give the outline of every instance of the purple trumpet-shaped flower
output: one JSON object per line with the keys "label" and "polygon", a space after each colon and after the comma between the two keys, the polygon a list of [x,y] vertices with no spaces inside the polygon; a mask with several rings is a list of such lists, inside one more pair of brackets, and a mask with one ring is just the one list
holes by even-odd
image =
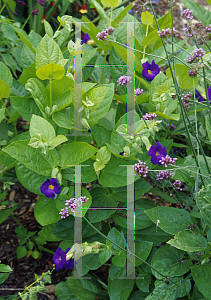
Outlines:
{"label": "purple trumpet-shaped flower", "polygon": [[72,257],[70,260],[66,260],[66,255],[70,248],[68,248],[65,252],[59,247],[54,254],[53,259],[52,259],[56,267],[56,269],[57,271],[64,268],[64,266],[67,271],[69,269],[72,270],[74,266],[74,260]]}
{"label": "purple trumpet-shaped flower", "polygon": [[83,38],[81,42],[81,44],[86,43],[90,40],[90,37],[88,33],[86,33]]}
{"label": "purple trumpet-shaped flower", "polygon": [[149,81],[151,81],[158,75],[160,71],[159,66],[155,63],[154,59],[150,65],[148,61],[142,64],[143,69],[142,73],[143,77]]}
{"label": "purple trumpet-shaped flower", "polygon": [[150,161],[154,164],[162,165],[161,164],[161,162],[160,162],[162,158],[166,157],[167,154],[166,147],[161,145],[157,140],[157,146],[153,145],[150,148],[148,152],[148,155],[151,156],[151,160]]}
{"label": "purple trumpet-shaped flower", "polygon": [[61,190],[61,188],[56,178],[50,178],[52,179],[47,179],[42,185],[40,188],[41,193],[42,193],[47,197],[53,199],[54,199],[56,194],[60,194]]}

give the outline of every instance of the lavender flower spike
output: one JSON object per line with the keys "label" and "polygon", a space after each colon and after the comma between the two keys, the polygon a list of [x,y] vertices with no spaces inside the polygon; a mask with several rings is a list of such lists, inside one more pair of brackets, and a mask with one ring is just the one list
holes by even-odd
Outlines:
{"label": "lavender flower spike", "polygon": [[166,167],[168,167],[169,164],[174,164],[176,162],[177,158],[173,158],[173,160],[169,155],[165,155],[167,156],[161,158],[160,163]]}
{"label": "lavender flower spike", "polygon": [[118,86],[121,85],[122,85],[122,86],[128,82],[132,82],[130,80],[133,78],[129,76],[122,76],[116,81],[119,83]]}

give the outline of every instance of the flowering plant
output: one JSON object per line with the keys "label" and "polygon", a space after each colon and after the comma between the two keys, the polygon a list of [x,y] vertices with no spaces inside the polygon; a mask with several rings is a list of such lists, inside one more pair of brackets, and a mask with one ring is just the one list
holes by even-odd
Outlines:
{"label": "flowering plant", "polygon": [[[17,180],[28,190],[37,195],[33,214],[42,229],[38,232],[28,232],[17,219],[19,226],[16,231],[20,241],[17,251],[18,259],[31,255],[35,259],[41,259],[42,251],[50,253],[57,272],[63,272],[67,278],[55,286],[55,293],[58,299],[108,299],[123,300],[132,299],[173,299],[210,299],[210,219],[211,205],[209,200],[211,189],[210,168],[211,164],[210,59],[209,38],[211,25],[208,11],[192,1],[181,0],[188,8],[181,16],[187,20],[189,36],[183,41],[173,26],[173,2],[169,1],[170,11],[158,19],[154,9],[160,3],[137,0],[123,8],[125,2],[114,0],[92,0],[92,7],[87,3],[73,3],[73,7],[82,19],[61,13],[54,28],[46,16],[42,30],[27,32],[17,24],[9,21],[0,22],[2,37],[9,36],[8,56],[1,52],[0,77],[0,178],[5,184]],[[4,191],[0,196],[0,222],[4,222],[19,205],[13,201],[7,200]],[[100,22],[96,24],[88,18],[89,8],[98,10]],[[106,277],[103,282],[98,275],[107,268]],[[201,23],[193,26],[193,16],[197,17]],[[34,18],[39,18],[38,8],[34,6]],[[36,2],[44,12],[44,0]],[[55,249],[51,250],[52,241],[58,243]],[[56,4],[59,12],[62,8],[57,0]],[[11,63],[10,55],[17,64]]]}

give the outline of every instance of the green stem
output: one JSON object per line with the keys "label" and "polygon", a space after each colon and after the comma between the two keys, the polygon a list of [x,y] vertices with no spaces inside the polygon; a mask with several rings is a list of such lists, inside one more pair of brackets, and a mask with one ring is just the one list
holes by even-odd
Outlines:
{"label": "green stem", "polygon": [[166,131],[165,139],[167,139],[168,134],[172,123],[172,121],[171,119],[168,127]]}
{"label": "green stem", "polygon": [[25,26],[29,20],[33,11],[34,10],[37,3],[36,1],[33,7],[26,20],[21,29],[23,30]]}
{"label": "green stem", "polygon": [[[102,76],[102,83],[103,85],[104,77],[104,73],[105,67],[103,67]],[[107,55],[107,51],[106,50],[104,57],[104,66],[105,64]]]}
{"label": "green stem", "polygon": [[[102,233],[91,223],[85,218],[87,217],[82,216],[85,221],[94,229],[107,240],[109,240],[111,243],[115,245],[122,250],[126,252],[129,250],[124,250],[126,249],[120,246],[116,243],[107,237]],[[131,253],[131,254],[144,263],[159,274],[160,275],[165,278],[167,276],[165,275],[164,275],[157,270],[144,260],[139,257],[135,254]],[[184,290],[186,292],[184,288],[183,288],[178,284],[174,282],[170,279],[169,280],[169,281],[176,285],[180,288]]]}
{"label": "green stem", "polygon": [[206,228],[206,223],[203,229],[202,234],[203,236]]}
{"label": "green stem", "polygon": [[3,101],[3,99],[1,99],[2,103],[2,104],[7,112],[9,116],[10,119],[11,117],[11,116],[6,106]]}
{"label": "green stem", "polygon": [[110,219],[108,217],[107,221],[109,229],[110,230],[111,230],[111,226],[109,221]]}
{"label": "green stem", "polygon": [[[108,286],[98,278],[99,277],[94,274],[95,273],[90,272],[89,274],[96,278],[96,279],[108,292]],[[105,264],[104,263],[104,265],[105,265]]]}
{"label": "green stem", "polygon": [[[143,53],[144,51],[143,56],[143,60],[145,58],[145,54],[146,46],[144,46]],[[146,33],[146,37],[148,34],[149,24],[148,26],[147,24]]]}
{"label": "green stem", "polygon": [[56,161],[52,152],[52,150],[49,150],[54,161],[56,168],[57,166],[57,165]]}
{"label": "green stem", "polygon": [[0,16],[2,12],[6,5],[8,1],[6,1],[3,5],[0,11]]}
{"label": "green stem", "polygon": [[27,230],[26,229],[23,225],[15,216],[11,214],[10,217],[20,226],[23,230]]}
{"label": "green stem", "polygon": [[[29,30],[30,32],[33,28],[33,22],[32,18],[29,18]],[[28,0],[28,4],[29,10],[28,9],[29,12],[33,10],[32,4],[32,0]]]}
{"label": "green stem", "polygon": [[[182,118],[184,123],[188,138],[190,146],[191,146],[192,152],[194,156],[195,161],[198,168],[199,168],[199,166],[195,151],[193,144],[191,140],[190,133],[187,124],[184,114],[185,114],[189,122],[189,120],[187,117],[186,110],[185,112],[184,106],[182,102],[178,84],[173,71],[172,68],[169,57],[166,47],[165,43],[163,42],[163,38],[161,38],[162,43],[166,54],[167,59],[169,63],[169,66],[171,74],[176,91],[179,101],[181,112]],[[159,25],[156,18],[154,10],[152,5],[151,0],[150,1],[151,9],[152,9],[154,17],[158,30],[160,31]],[[204,182],[202,175],[201,177],[201,172],[200,170],[200,175],[203,185],[205,185]]]}
{"label": "green stem", "polygon": [[39,250],[41,251],[45,251],[46,252],[54,255],[54,252],[53,251],[46,248],[42,246],[39,246]]}
{"label": "green stem", "polygon": [[112,15],[113,7],[111,7],[110,20],[110,27],[112,23]]}

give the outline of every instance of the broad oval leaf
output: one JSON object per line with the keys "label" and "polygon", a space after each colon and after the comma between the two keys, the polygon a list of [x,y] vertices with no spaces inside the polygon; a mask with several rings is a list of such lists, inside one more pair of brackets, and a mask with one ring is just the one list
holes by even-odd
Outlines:
{"label": "broad oval leaf", "polygon": [[37,77],[42,80],[49,79],[54,79],[58,80],[62,79],[65,73],[65,69],[61,66],[54,63],[50,63],[50,64],[45,65],[38,69],[36,72]]}

